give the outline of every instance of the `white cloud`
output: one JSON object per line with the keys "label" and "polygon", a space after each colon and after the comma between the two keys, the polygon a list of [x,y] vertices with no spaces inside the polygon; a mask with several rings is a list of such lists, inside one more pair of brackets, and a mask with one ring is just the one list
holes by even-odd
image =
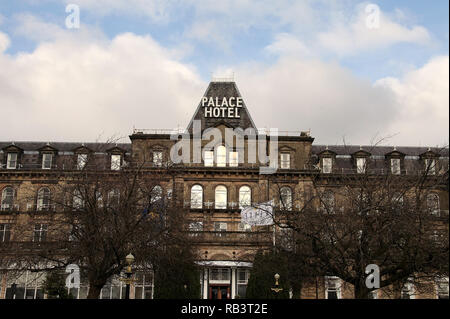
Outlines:
{"label": "white cloud", "polygon": [[[9,121],[5,121],[0,128],[1,140],[95,140],[101,133],[105,138],[114,134],[128,135],[134,125],[139,128],[170,128],[187,125],[207,85],[194,67],[181,61],[179,48],[165,48],[148,36],[139,36],[129,33],[119,35],[110,40],[88,27],[83,31],[75,32],[60,28],[29,16],[25,16],[16,32],[36,31],[36,40],[42,41],[33,52],[8,55],[0,52],[0,98],[1,114],[8,114]],[[388,143],[398,145],[435,144],[448,141],[448,56],[434,59],[423,67],[407,72],[399,79],[385,78],[374,84],[353,75],[351,71],[335,63],[328,63],[305,56],[305,45],[290,34],[278,34],[274,43],[265,48],[269,52],[278,54],[280,58],[273,64],[249,64],[220,68],[216,74],[228,74],[232,68],[236,73],[237,83],[257,126],[277,127],[281,130],[305,130],[311,128],[317,143],[341,143],[344,135],[349,143],[366,144],[377,134],[382,136],[401,133]],[[6,48],[10,37],[0,32],[0,48]]]}
{"label": "white cloud", "polygon": [[[421,68],[409,72],[400,79],[396,78],[389,78],[381,79],[375,84],[379,87],[384,87],[389,89],[396,95],[395,106],[398,111],[391,124],[391,130],[396,130],[401,134],[400,138],[415,137],[411,139],[423,145],[434,141],[448,144],[449,136],[449,56],[441,56],[433,59]],[[442,141],[437,140],[439,136]]]}
{"label": "white cloud", "polygon": [[297,38],[291,34],[285,33],[281,33],[276,35],[274,42],[264,48],[266,51],[272,54],[283,55],[293,55],[308,56],[312,55],[311,50],[303,43]]}
{"label": "white cloud", "polygon": [[277,63],[268,67],[263,65],[242,66],[237,68],[237,82],[256,124],[262,127],[275,127],[281,130],[306,130],[311,129],[317,143],[337,144],[342,143],[344,136],[347,143],[360,144],[371,143],[373,139],[392,136],[386,143],[392,145],[432,145],[448,143],[449,116],[448,109],[449,98],[448,65],[448,56],[434,59],[420,69],[406,73],[401,79],[384,79],[374,84],[356,77],[348,70],[335,63],[326,63],[319,60],[290,57],[282,57]]}
{"label": "white cloud", "polygon": [[5,51],[9,47],[10,43],[10,40],[7,34],[0,32],[0,54]]}
{"label": "white cloud", "polygon": [[72,32],[67,31],[67,35],[41,44],[32,53],[22,53],[12,56],[0,54],[0,100],[1,114],[7,114],[10,120],[4,121],[0,127],[1,140],[86,140],[95,140],[101,133],[104,138],[114,135],[126,136],[130,133],[134,124],[138,128],[172,128],[187,122],[200,98],[205,86],[192,66],[184,64],[172,56],[171,51],[162,47],[150,37],[143,37],[128,33],[119,35],[109,41],[99,42],[79,41]]}
{"label": "white cloud", "polygon": [[93,41],[98,42],[107,40],[102,31],[99,29],[90,25],[84,25],[83,23],[79,29],[68,29],[57,25],[53,23],[44,21],[37,17],[29,13],[22,13],[14,16],[14,34],[34,41],[38,43],[55,40],[58,41],[66,41],[64,40],[73,41]]}
{"label": "white cloud", "polygon": [[[390,13],[380,11],[380,27],[373,29],[367,27],[366,22],[371,12],[365,12],[367,2],[358,4],[356,0],[344,1],[307,0],[303,1],[291,0],[237,0],[221,1],[199,0],[171,1],[158,0],[154,1],[134,0],[77,0],[82,15],[86,12],[99,16],[123,14],[144,18],[153,23],[166,23],[183,21],[186,26],[180,36],[217,45],[228,50],[235,39],[248,32],[256,30],[270,34],[290,34],[303,39],[316,48],[316,53],[323,49],[343,55],[353,55],[357,53],[385,47],[398,43],[413,43],[423,45],[431,42],[431,37],[427,29],[419,25],[408,26],[413,22],[412,14],[396,8]],[[291,39],[284,38],[279,40],[290,41],[289,46],[294,44]],[[65,0],[67,4],[73,0]],[[288,45],[280,42],[279,45]]]}
{"label": "white cloud", "polygon": [[159,23],[167,23],[170,18],[170,14],[171,10],[176,9],[178,3],[174,1],[160,0],[152,0],[150,1],[142,0],[70,0],[65,0],[66,4],[71,4],[73,3],[79,6],[81,14],[80,13],[81,18],[86,10],[101,16],[112,15],[119,13],[120,14],[126,14],[149,18],[154,22]]}
{"label": "white cloud", "polygon": [[[339,19],[331,26],[329,30],[318,34],[318,42],[324,48],[342,55],[354,55],[363,51],[367,51],[379,48],[384,48],[397,43],[413,43],[421,45],[431,44],[431,37],[427,29],[421,26],[414,26],[410,27],[404,26],[390,18],[380,10],[378,16],[378,20],[372,18],[371,14],[377,14],[373,11],[365,11],[366,6],[362,5],[358,7],[356,16],[347,21],[344,19]],[[401,20],[406,19],[402,15]]]}

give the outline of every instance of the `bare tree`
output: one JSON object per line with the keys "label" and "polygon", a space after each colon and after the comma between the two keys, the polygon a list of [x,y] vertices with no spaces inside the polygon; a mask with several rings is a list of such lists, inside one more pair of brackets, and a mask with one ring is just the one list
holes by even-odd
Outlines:
{"label": "bare tree", "polygon": [[432,199],[436,191],[448,192],[448,171],[443,174],[430,174],[431,166],[415,174],[405,175],[397,175],[370,169],[369,161],[361,174],[341,174],[325,177],[318,173],[313,176],[309,185],[304,186],[302,191],[287,193],[285,185],[291,182],[274,176],[272,190],[277,196],[277,205],[273,211],[275,223],[280,230],[277,237],[277,249],[286,250],[304,269],[298,276],[337,276],[355,287],[355,298],[369,298],[370,289],[366,287],[366,267],[370,264],[375,264],[379,267],[381,276],[380,288],[394,289],[396,298],[407,281],[414,281],[417,293],[421,289],[430,289],[437,278],[448,275],[449,263],[449,251],[448,214],[444,215],[434,206]]}
{"label": "bare tree", "polygon": [[[46,225],[45,237],[32,238],[37,234],[31,234],[32,243],[11,243],[9,260],[14,263],[15,269],[27,269],[46,270],[65,267],[70,264],[77,264],[83,274],[86,274],[89,284],[88,298],[98,298],[102,288],[110,277],[120,274],[126,265],[125,258],[131,252],[136,258],[136,265],[143,269],[148,268],[153,269],[156,255],[172,246],[191,249],[188,239],[184,234],[184,209],[179,205],[173,190],[174,184],[169,166],[156,169],[144,169],[144,163],[130,163],[114,170],[106,169],[104,157],[95,156],[96,151],[83,158],[84,163],[67,163],[67,165],[79,165],[73,170],[58,171],[56,178],[57,182],[39,190],[33,199],[38,206],[23,219],[15,223],[13,232],[17,234],[27,234],[31,224],[41,223]],[[28,247],[23,255],[19,256],[17,246]]]}

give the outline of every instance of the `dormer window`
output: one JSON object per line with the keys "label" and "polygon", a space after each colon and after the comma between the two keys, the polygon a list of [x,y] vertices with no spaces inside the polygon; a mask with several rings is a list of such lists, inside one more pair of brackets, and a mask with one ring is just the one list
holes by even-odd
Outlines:
{"label": "dormer window", "polygon": [[17,162],[18,154],[16,153],[8,153],[7,156],[7,169],[16,169],[17,167]]}
{"label": "dormer window", "polygon": [[330,157],[325,157],[323,158],[322,159],[322,173],[323,173],[327,174],[332,173],[332,160],[334,160]]}
{"label": "dormer window", "polygon": [[78,154],[77,159],[77,169],[80,170],[84,169],[85,165],[86,166],[88,159],[88,154]]}
{"label": "dormer window", "polygon": [[121,155],[119,154],[112,154],[111,157],[111,170],[116,170],[114,171],[120,170],[121,164]]}
{"label": "dormer window", "polygon": [[290,153],[281,153],[280,163],[281,165],[281,169],[290,169]]}
{"label": "dormer window", "polygon": [[45,153],[43,154],[42,155],[42,169],[51,169],[52,166],[53,154],[49,153]]}
{"label": "dormer window", "polygon": [[425,166],[425,171],[426,171],[428,175],[435,175],[436,173],[436,160],[432,158],[427,158],[424,160]]}
{"label": "dormer window", "polygon": [[393,175],[401,175],[404,164],[404,159],[406,155],[395,147],[394,146],[393,150],[388,153],[385,154],[386,164],[386,169]]}
{"label": "dormer window", "polygon": [[400,175],[401,173],[401,159],[399,158],[392,158],[390,159],[391,167],[391,173],[394,175]]}
{"label": "dormer window", "polygon": [[367,162],[365,157],[359,157],[355,159],[357,160],[356,161],[357,173],[360,174],[364,174],[366,171],[366,162]]}

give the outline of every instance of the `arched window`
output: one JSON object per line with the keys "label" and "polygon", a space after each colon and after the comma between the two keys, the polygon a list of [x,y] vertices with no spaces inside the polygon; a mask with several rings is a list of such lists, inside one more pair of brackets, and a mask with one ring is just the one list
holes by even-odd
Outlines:
{"label": "arched window", "polygon": [[226,147],[222,145],[221,145],[217,147],[217,157],[216,162],[218,167],[225,167],[226,165]]}
{"label": "arched window", "polygon": [[37,209],[38,211],[43,210],[48,210],[50,207],[50,191],[48,188],[44,187],[44,188],[39,189],[37,199]]}
{"label": "arched window", "polygon": [[156,186],[155,185],[151,191],[151,195],[150,193],[151,199],[151,203],[153,203],[157,202],[161,200],[163,196],[163,190],[161,186],[157,185]]}
{"label": "arched window", "polygon": [[113,189],[108,192],[108,206],[115,206],[119,205],[120,199],[120,193],[118,189]]}
{"label": "arched window", "polygon": [[239,208],[242,209],[251,205],[251,188],[248,186],[241,186],[239,190]]}
{"label": "arched window", "polygon": [[335,205],[335,197],[333,192],[328,190],[323,193],[322,200],[322,204],[325,211],[326,212],[330,213],[334,213]]}
{"label": "arched window", "polygon": [[280,208],[286,210],[291,210],[292,208],[292,192],[290,188],[288,187],[282,187],[280,190],[280,200],[281,198]]}
{"label": "arched window", "polygon": [[202,186],[197,184],[197,185],[192,186],[191,191],[191,208],[196,209],[200,209],[202,208],[203,200],[203,188]]}
{"label": "arched window", "polygon": [[84,206],[84,200],[80,191],[81,190],[75,189],[73,195],[73,207],[75,210],[80,209]]}
{"label": "arched window", "polygon": [[434,215],[439,216],[440,212],[440,208],[439,197],[436,193],[431,193],[427,195],[427,207],[430,214]]}
{"label": "arched window", "polygon": [[226,209],[227,207],[227,188],[225,187],[226,186],[220,185],[215,188],[215,208],[218,209]]}
{"label": "arched window", "polygon": [[12,208],[14,200],[14,189],[11,187],[5,187],[2,193],[1,205],[1,209],[8,209]]}
{"label": "arched window", "polygon": [[95,192],[95,200],[98,208],[103,208],[103,196],[101,191],[97,190]]}
{"label": "arched window", "polygon": [[400,193],[395,193],[392,197],[392,205],[394,209],[397,209],[403,207],[404,202],[404,198],[402,194]]}

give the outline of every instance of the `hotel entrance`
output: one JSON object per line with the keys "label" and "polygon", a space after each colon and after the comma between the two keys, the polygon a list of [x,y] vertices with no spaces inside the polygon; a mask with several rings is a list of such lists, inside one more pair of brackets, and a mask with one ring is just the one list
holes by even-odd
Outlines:
{"label": "hotel entrance", "polygon": [[210,299],[231,299],[231,292],[230,285],[210,285],[209,289],[210,291],[209,293]]}

